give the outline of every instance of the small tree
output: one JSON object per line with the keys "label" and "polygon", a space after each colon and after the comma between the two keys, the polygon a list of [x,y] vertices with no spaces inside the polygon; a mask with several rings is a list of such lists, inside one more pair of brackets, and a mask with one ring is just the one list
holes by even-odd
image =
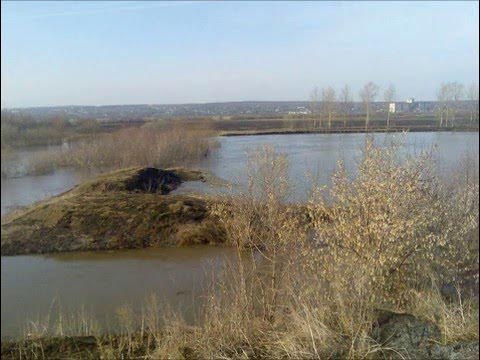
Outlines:
{"label": "small tree", "polygon": [[453,119],[452,125],[454,125],[456,117],[456,109],[458,106],[458,102],[463,98],[464,92],[464,86],[461,84],[457,82],[453,82],[452,84],[451,82],[451,99],[452,99],[454,103],[453,108],[453,116],[452,121]]}
{"label": "small tree", "polygon": [[360,92],[360,96],[364,104],[366,113],[365,125],[365,129],[368,129],[370,119],[371,105],[372,101],[374,100],[378,93],[379,89],[377,85],[372,82],[369,82],[365,84],[363,88]]}
{"label": "small tree", "polygon": [[353,97],[351,93],[350,87],[346,84],[342,89],[340,93],[340,97],[339,99],[341,103],[342,110],[344,119],[344,127],[346,127],[347,117],[349,117],[351,110],[353,101]]}
{"label": "small tree", "polygon": [[316,189],[309,205],[309,211],[314,230],[314,251],[318,251],[318,271],[327,282],[336,284],[348,292],[360,273],[365,275],[367,294],[375,303],[379,300],[388,300],[395,303],[403,302],[409,295],[408,290],[430,281],[430,275],[436,276],[445,281],[450,281],[471,270],[478,277],[478,252],[467,250],[477,241],[475,235],[478,230],[478,184],[472,183],[450,189],[443,185],[435,174],[431,152],[415,158],[401,158],[399,143],[386,148],[377,146],[368,138],[356,175],[353,179],[341,161],[332,179],[331,188],[320,187]]}
{"label": "small tree", "polygon": [[394,101],[395,95],[396,90],[393,84],[390,84],[388,88],[385,90],[384,95],[384,99],[387,104],[387,128],[389,128],[390,124],[390,109],[389,107],[391,102]]}
{"label": "small tree", "polygon": [[[317,128],[317,119],[319,111],[319,105],[320,97],[318,87],[315,87],[312,91],[310,95],[310,106],[313,118],[313,128]],[[321,122],[321,118],[320,121],[320,127],[322,126]]]}
{"label": "small tree", "polygon": [[469,87],[467,92],[467,96],[471,103],[470,104],[470,127],[472,127],[473,123],[478,120],[479,102],[479,94],[478,85],[474,83],[472,83]]}
{"label": "small tree", "polygon": [[444,123],[447,127],[450,119],[450,123],[453,127],[455,120],[455,108],[458,107],[458,102],[462,99],[464,91],[464,86],[457,82],[448,82],[446,83],[442,83],[439,90],[437,94],[437,98],[439,102],[440,107],[439,111],[440,115],[440,125],[441,127]]}
{"label": "small tree", "polygon": [[336,97],[335,90],[331,87],[327,87],[326,89],[322,89],[322,108],[323,112],[327,118],[328,120],[328,127],[331,128],[332,120],[335,110],[335,105]]}
{"label": "small tree", "polygon": [[437,99],[439,104],[437,110],[437,111],[439,115],[439,126],[442,127],[448,123],[448,107],[449,93],[449,89],[448,84],[444,83],[442,83],[437,93]]}

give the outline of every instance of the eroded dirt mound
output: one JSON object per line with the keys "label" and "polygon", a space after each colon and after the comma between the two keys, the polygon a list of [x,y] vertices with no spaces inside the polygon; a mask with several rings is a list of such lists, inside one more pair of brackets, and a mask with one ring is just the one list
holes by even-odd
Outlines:
{"label": "eroded dirt mound", "polygon": [[177,169],[132,168],[107,173],[80,185],[69,191],[2,218],[2,230],[1,251],[2,255],[57,252],[61,251],[136,248],[155,246],[174,246],[187,244],[214,243],[223,241],[222,233],[209,215],[208,207],[212,200],[205,197],[183,194],[169,193],[184,181],[197,180],[206,180],[202,172]]}

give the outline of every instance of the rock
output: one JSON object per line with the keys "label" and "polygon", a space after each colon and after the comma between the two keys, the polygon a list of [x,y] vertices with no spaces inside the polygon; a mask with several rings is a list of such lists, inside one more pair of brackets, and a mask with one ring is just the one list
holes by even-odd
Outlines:
{"label": "rock", "polygon": [[441,286],[440,291],[441,295],[448,301],[452,302],[458,299],[458,295],[457,288],[451,283],[446,283]]}
{"label": "rock", "polygon": [[472,342],[459,343],[447,345],[434,344],[430,350],[430,356],[432,359],[453,360],[473,360],[479,358],[479,341],[474,341]]}
{"label": "rock", "polygon": [[441,336],[440,329],[432,322],[420,319],[410,314],[404,313],[399,313],[386,310],[382,310],[378,312],[376,327],[374,327],[373,336],[383,347],[392,349],[391,358],[410,358],[414,359],[421,358],[430,358],[429,351],[433,343],[438,342]]}

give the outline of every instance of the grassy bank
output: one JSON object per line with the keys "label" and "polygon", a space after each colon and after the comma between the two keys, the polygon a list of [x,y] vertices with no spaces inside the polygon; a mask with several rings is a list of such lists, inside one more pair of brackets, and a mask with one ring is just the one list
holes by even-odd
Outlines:
{"label": "grassy bank", "polygon": [[[348,304],[324,302],[322,307],[316,309],[308,303],[285,314],[283,320],[272,323],[263,321],[253,314],[239,314],[243,309],[235,298],[233,305],[226,302],[211,304],[220,295],[213,295],[205,309],[203,325],[194,326],[188,325],[172,312],[165,315],[161,305],[153,298],[147,300],[148,304],[140,318],[136,319],[133,311],[128,306],[117,308],[118,330],[114,333],[106,334],[99,332],[94,319],[84,315],[73,317],[63,317],[61,321],[50,323],[49,336],[45,335],[45,328],[36,323],[31,325],[27,336],[23,340],[1,342],[1,357],[7,359],[49,359],[56,358],[83,359],[209,359],[213,358],[232,359],[271,359],[275,358],[316,359],[449,359],[474,360],[478,358],[478,304],[461,298],[449,303],[437,290],[429,292],[418,292],[408,308],[408,312],[374,311],[365,324],[356,324],[355,309],[346,308]],[[416,330],[431,330],[423,340],[429,340],[420,351],[407,341],[403,344],[411,347],[391,347],[392,337],[383,339],[374,333],[384,331],[384,322],[388,317],[391,325],[400,319],[408,318],[412,320],[408,325],[418,326]],[[398,326],[395,330],[402,336],[409,335],[404,327]],[[136,328],[134,319],[141,325]],[[350,329],[345,334],[344,327]]]}
{"label": "grassy bank", "polygon": [[[54,335],[45,336],[44,328],[31,326],[31,332],[22,340],[1,342],[2,359],[49,359],[56,358],[83,359],[209,359],[213,358],[232,359],[270,359],[275,358],[320,359],[449,359],[474,360],[478,358],[478,305],[461,298],[455,302],[447,302],[437,290],[429,293],[417,293],[409,309],[415,316],[407,312],[399,312],[379,311],[371,318],[371,322],[358,328],[349,318],[354,310],[326,304],[316,311],[306,304],[301,311],[284,315],[284,321],[275,324],[263,323],[253,316],[234,314],[229,315],[217,308],[207,308],[205,315],[213,318],[198,326],[188,325],[174,314],[162,315],[159,304],[152,302],[138,321],[142,326],[133,328],[133,313],[130,307],[120,307],[117,312],[118,327],[116,333],[104,334],[96,330],[95,322],[84,316],[76,318],[66,317],[50,326],[55,327]],[[416,352],[416,348],[394,347],[372,334],[382,328],[379,322],[380,316],[385,318],[385,314],[391,317],[418,319],[415,325],[428,324],[429,328],[438,331],[437,335],[422,352]],[[341,329],[342,325],[357,331],[364,327],[367,332],[362,334],[344,334]],[[224,304],[229,310],[240,304],[228,305]],[[349,321],[335,325],[329,322]],[[229,324],[221,324],[230,320],[237,322]],[[421,305],[421,314],[415,313]],[[323,315],[319,310],[331,312]],[[406,331],[400,327],[395,330]],[[433,317],[431,321],[425,315]]]}
{"label": "grassy bank", "polygon": [[[468,163],[461,166],[449,183],[444,183],[435,174],[429,154],[405,159],[400,157],[398,148],[381,149],[368,142],[365,147],[356,178],[349,177],[341,163],[332,178],[334,184],[329,190],[315,186],[307,206],[307,222],[285,209],[292,188],[288,181],[288,160],[266,147],[248,161],[249,187],[245,193],[231,196],[210,206],[210,214],[222,228],[225,243],[235,247],[239,256],[254,259],[247,267],[243,261],[230,262],[212,281],[196,326],[188,326],[179,314],[157,305],[144,312],[139,327],[134,326],[128,308],[118,312],[123,324],[116,335],[105,335],[83,332],[93,338],[48,338],[46,333],[12,344],[2,344],[2,356],[40,358],[56,354],[69,357],[178,359],[231,358],[406,359],[429,358],[465,359],[478,357],[478,169]],[[50,335],[66,336],[67,332],[63,330]]]}
{"label": "grassy bank", "polygon": [[[198,244],[223,243],[224,239],[220,228],[215,225],[209,212],[209,206],[215,200],[204,197],[185,194],[166,194],[183,182],[188,181],[202,181],[215,182],[215,179],[199,171],[176,168],[163,171],[168,173],[168,177],[159,176],[144,168],[128,168],[103,174],[64,193],[7,215],[2,220],[2,230],[1,251],[2,255],[10,255],[85,250],[102,250],[142,248],[156,246],[176,246]],[[172,184],[168,185],[165,181],[173,178]]]}
{"label": "grassy bank", "polygon": [[380,127],[371,127],[367,130],[363,127],[347,127],[343,128],[341,127],[329,129],[301,128],[285,128],[257,130],[236,130],[220,132],[219,136],[244,136],[265,135],[310,134],[334,134],[369,133],[405,132],[456,132],[473,131],[478,132],[478,128],[462,127],[453,127],[445,128],[447,127],[427,126],[418,125],[416,126],[400,126]]}
{"label": "grassy bank", "polygon": [[[212,138],[217,135],[228,136],[319,133],[318,134],[417,131],[478,131],[478,124],[471,124],[469,119],[459,116],[454,125],[438,127],[438,119],[431,115],[399,115],[387,126],[384,114],[375,114],[366,130],[363,115],[352,115],[347,118],[336,117],[330,127],[318,117],[307,116],[261,117],[201,117],[161,120],[152,119],[141,126],[132,126],[119,129],[121,122],[112,129],[106,129],[98,123],[82,120],[73,125],[63,119],[55,119],[37,124],[33,119],[19,119],[2,121],[2,177],[48,174],[60,168],[72,168],[84,170],[104,171],[132,166],[153,166],[160,167],[193,165],[215,150],[217,142]],[[34,145],[60,144],[67,140],[71,141],[69,149],[41,150],[28,156],[28,161],[16,158],[15,151],[21,148],[30,148]]]}
{"label": "grassy bank", "polygon": [[452,123],[447,126],[439,126],[439,121],[434,114],[396,114],[390,119],[390,123],[387,124],[387,115],[382,113],[372,115],[368,128],[365,127],[365,115],[357,114],[348,116],[338,115],[330,123],[321,115],[288,115],[273,117],[237,117],[217,119],[213,120],[213,125],[220,134],[225,135],[243,135],[289,133],[335,133],[389,131],[454,131],[458,130],[467,131],[478,131],[478,122],[471,122],[467,116],[458,116],[455,123]]}
{"label": "grassy bank", "polygon": [[105,132],[100,123],[93,119],[86,119],[76,122],[70,122],[67,118],[60,116],[38,121],[28,115],[17,114],[8,112],[2,110],[1,115],[1,142],[2,150],[5,148],[21,148],[61,144],[65,141],[82,138],[98,133]]}

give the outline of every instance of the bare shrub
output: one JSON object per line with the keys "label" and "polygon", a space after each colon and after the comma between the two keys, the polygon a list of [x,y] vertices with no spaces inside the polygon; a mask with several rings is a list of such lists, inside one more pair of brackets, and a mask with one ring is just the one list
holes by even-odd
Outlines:
{"label": "bare shrub", "polygon": [[186,164],[206,157],[213,147],[213,143],[208,137],[207,130],[191,130],[176,126],[160,130],[148,127],[123,129],[108,135],[103,135],[88,141],[85,141],[75,145],[63,155],[63,165],[90,169],[108,169],[135,166],[150,166],[163,167]]}
{"label": "bare shrub", "polygon": [[240,250],[247,249],[254,252],[261,257],[264,267],[268,269],[268,276],[258,278],[261,288],[263,307],[263,316],[270,321],[274,321],[275,314],[278,310],[280,290],[289,280],[289,274],[294,263],[295,257],[306,238],[306,231],[302,230],[302,225],[298,215],[287,204],[291,189],[288,182],[288,161],[284,155],[276,154],[271,147],[264,147],[250,154],[247,164],[248,182],[248,189],[245,194],[235,195],[225,201],[214,205],[212,212],[226,232],[226,240]]}
{"label": "bare shrub", "polygon": [[[432,281],[451,281],[461,276],[464,266],[475,273],[476,255],[467,253],[465,237],[478,227],[478,205],[474,202],[478,195],[474,181],[465,186],[446,187],[440,182],[432,166],[430,153],[414,158],[401,158],[398,144],[387,149],[376,147],[370,140],[366,145],[356,177],[350,178],[342,166],[334,175],[332,188],[326,195],[324,190],[317,189],[309,205],[313,236],[299,219],[298,212],[289,213],[286,159],[267,147],[258,151],[249,162],[249,187],[247,193],[228,199],[213,210],[226,230],[227,241],[238,247],[240,253],[254,259],[246,268],[241,261],[229,268],[227,280],[217,282],[217,288],[208,299],[202,324],[187,342],[201,357],[227,357],[358,358],[376,358],[396,349],[386,349],[371,336],[378,308],[386,307],[398,310],[406,310],[427,318],[432,311],[418,307],[418,292],[431,289]],[[478,324],[478,308],[472,307],[462,312],[453,309],[465,308],[465,302],[444,308],[444,319],[435,321],[441,327],[450,326],[445,336],[451,340],[479,338],[472,326]],[[453,338],[455,330],[464,335]],[[428,306],[436,307],[433,297]],[[220,339],[213,344],[211,338]]]}
{"label": "bare shrub", "polygon": [[[335,283],[327,293],[325,280],[320,277],[313,265],[318,258],[301,215],[294,205],[287,205],[291,188],[288,183],[288,163],[285,157],[274,152],[272,148],[264,147],[251,155],[248,164],[249,186],[246,194],[238,195],[215,207],[214,212],[226,230],[227,240],[239,248],[239,254],[245,254],[254,260],[246,268],[240,260],[228,273],[228,281],[217,283],[221,290],[213,293],[206,308],[202,331],[215,338],[223,334],[222,339],[225,343],[219,348],[201,348],[200,353],[205,357],[228,356],[320,357],[341,356],[353,358],[376,350],[379,346],[368,336],[373,320],[368,303],[361,303],[366,298],[352,291],[348,294],[340,292]],[[360,293],[365,289],[363,280],[359,278],[354,289]],[[343,271],[339,268],[338,276],[344,276]],[[205,339],[207,344],[213,345]]]}
{"label": "bare shrub", "polygon": [[[314,221],[317,268],[329,284],[337,284],[349,292],[361,272],[367,278],[368,294],[372,301],[386,301],[391,304],[400,305],[408,296],[408,290],[423,286],[432,272],[446,279],[453,279],[467,256],[465,236],[478,228],[478,186],[457,188],[454,192],[445,189],[434,174],[429,154],[399,161],[396,146],[386,149],[376,148],[370,140],[364,150],[364,155],[355,178],[350,180],[341,162],[333,178],[333,186],[328,191],[328,203],[324,189],[319,189],[310,206],[310,212]],[[325,213],[333,220],[329,222],[322,221]]]}

